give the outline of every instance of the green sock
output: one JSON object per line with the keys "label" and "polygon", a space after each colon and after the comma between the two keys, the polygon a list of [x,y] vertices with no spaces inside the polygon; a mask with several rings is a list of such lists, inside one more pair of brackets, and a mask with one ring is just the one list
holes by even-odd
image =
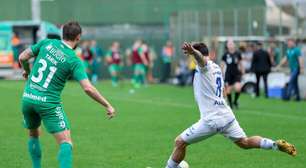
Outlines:
{"label": "green sock", "polygon": [[112,83],[113,86],[117,86],[118,84],[118,77],[117,76],[113,76],[111,77]]}
{"label": "green sock", "polygon": [[65,143],[60,144],[60,148],[58,156],[59,164],[60,164],[60,168],[71,168],[72,166],[72,148],[71,144],[65,142]]}
{"label": "green sock", "polygon": [[42,155],[41,154],[41,150],[39,140],[38,138],[31,137],[28,142],[28,149],[32,160],[33,166],[33,168],[41,168],[41,159]]}
{"label": "green sock", "polygon": [[137,76],[139,75],[133,74],[132,80],[132,84],[133,84],[137,83]]}
{"label": "green sock", "polygon": [[140,86],[142,83],[142,74],[138,74],[140,75],[137,75],[137,78],[136,83]]}

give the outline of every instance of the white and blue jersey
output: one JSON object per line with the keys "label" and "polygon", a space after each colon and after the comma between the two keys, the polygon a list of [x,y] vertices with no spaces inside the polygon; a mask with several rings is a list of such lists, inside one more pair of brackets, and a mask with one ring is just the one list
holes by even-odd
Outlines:
{"label": "white and blue jersey", "polygon": [[193,84],[194,89],[194,93],[197,104],[198,104],[201,115],[201,119],[216,119],[222,117],[231,118],[235,118],[230,108],[227,104],[225,100],[223,95],[224,87],[224,82],[221,69],[219,66],[212,61],[209,60],[206,65],[206,66],[202,68],[198,66],[196,67],[196,71]]}
{"label": "white and blue jersey", "polygon": [[201,116],[200,120],[191,126],[181,133],[180,137],[186,142],[190,144],[195,143],[208,138],[214,135],[219,133],[232,140],[232,141],[236,141],[242,138],[246,137],[246,135],[236,119],[232,111],[226,102],[223,96],[224,85],[224,81],[222,75],[221,69],[218,65],[213,62],[209,60],[206,65],[202,68],[197,65],[193,83],[194,89],[194,93],[196,101],[198,105]]}

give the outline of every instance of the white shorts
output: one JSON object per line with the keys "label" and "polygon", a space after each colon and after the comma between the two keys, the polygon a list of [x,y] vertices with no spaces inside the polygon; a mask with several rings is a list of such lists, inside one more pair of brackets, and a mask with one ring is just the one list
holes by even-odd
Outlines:
{"label": "white shorts", "polygon": [[229,121],[225,123],[219,124],[221,122],[214,120],[205,120],[201,119],[196,123],[191,126],[181,133],[180,137],[187,143],[190,144],[198,142],[206,139],[218,133],[230,139],[235,142],[236,141],[242,138],[245,138],[246,136],[245,132],[243,130],[240,126],[238,122],[235,118],[234,118]]}

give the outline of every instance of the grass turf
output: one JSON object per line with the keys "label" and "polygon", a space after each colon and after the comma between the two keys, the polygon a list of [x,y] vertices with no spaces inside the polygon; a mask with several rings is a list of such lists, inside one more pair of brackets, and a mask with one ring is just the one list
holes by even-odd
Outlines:
{"label": "grass turf", "polygon": [[[116,88],[112,88],[109,82],[98,83],[98,89],[111,101],[118,111],[118,116],[110,121],[106,117],[103,108],[88,98],[81,90],[77,83],[69,82],[62,95],[65,110],[69,117],[72,128],[72,136],[74,143],[73,159],[75,168],[163,168],[173,148],[173,140],[178,134],[197,120],[199,115],[193,96],[192,88],[179,88],[174,86],[156,85],[138,89],[133,94],[129,93],[129,84]],[[304,168],[306,164],[306,102],[285,102],[278,100],[269,100],[262,98],[254,99],[246,95],[241,95],[241,108],[235,112],[240,124],[248,135],[261,135],[275,139],[284,138],[295,144],[298,150],[298,156],[294,158],[279,152],[256,150],[241,150],[228,140],[219,135],[213,137],[205,141],[193,145],[188,148],[188,154],[186,159],[192,168],[201,168],[205,167],[216,168]],[[21,168],[32,167],[27,151],[27,136],[26,131],[22,126],[22,116],[20,110],[20,99],[23,88],[23,81],[0,81],[0,97],[1,101],[0,110],[1,117],[0,128],[0,168]],[[43,167],[57,167],[57,152],[58,148],[52,136],[44,130],[41,140],[43,152]]]}

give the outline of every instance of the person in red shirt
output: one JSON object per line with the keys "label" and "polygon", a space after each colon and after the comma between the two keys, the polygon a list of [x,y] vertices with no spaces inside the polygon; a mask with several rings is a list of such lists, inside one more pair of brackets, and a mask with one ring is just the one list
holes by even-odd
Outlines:
{"label": "person in red shirt", "polygon": [[144,55],[141,47],[143,42],[140,40],[136,40],[133,46],[132,53],[132,61],[134,72],[134,73],[133,77],[132,82],[134,85],[134,87],[138,88],[144,83],[145,79],[146,69],[145,71],[145,66],[148,65],[148,61],[146,60],[145,55]]}
{"label": "person in red shirt", "polygon": [[84,61],[84,65],[86,69],[86,71],[89,77],[90,76],[91,76],[92,71],[92,67],[94,56],[90,48],[90,44],[89,41],[84,41],[82,45],[82,52],[81,56],[83,61]]}

